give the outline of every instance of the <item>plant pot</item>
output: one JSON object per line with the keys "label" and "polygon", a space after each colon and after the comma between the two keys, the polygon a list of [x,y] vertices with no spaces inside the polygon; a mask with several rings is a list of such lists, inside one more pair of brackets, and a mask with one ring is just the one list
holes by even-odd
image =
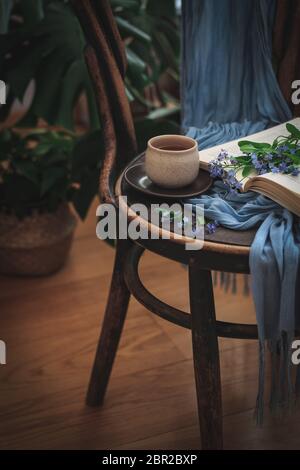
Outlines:
{"label": "plant pot", "polygon": [[35,212],[21,220],[13,215],[4,214],[0,214],[0,272],[4,274],[28,276],[39,276],[51,274],[59,269],[64,265],[70,250],[74,232],[76,225],[76,217],[71,211],[68,203],[62,203],[54,213],[41,213]]}

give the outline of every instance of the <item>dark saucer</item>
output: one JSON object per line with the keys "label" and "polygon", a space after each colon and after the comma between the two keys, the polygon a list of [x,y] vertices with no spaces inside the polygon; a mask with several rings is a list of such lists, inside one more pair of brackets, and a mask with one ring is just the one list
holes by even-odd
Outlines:
{"label": "dark saucer", "polygon": [[167,198],[172,198],[179,199],[192,197],[203,193],[209,189],[212,183],[212,179],[209,174],[209,173],[203,170],[199,170],[198,177],[190,185],[180,188],[173,189],[160,187],[153,183],[147,175],[146,175],[144,162],[140,162],[128,167],[124,174],[126,182],[137,190],[142,192],[151,196],[157,196]]}

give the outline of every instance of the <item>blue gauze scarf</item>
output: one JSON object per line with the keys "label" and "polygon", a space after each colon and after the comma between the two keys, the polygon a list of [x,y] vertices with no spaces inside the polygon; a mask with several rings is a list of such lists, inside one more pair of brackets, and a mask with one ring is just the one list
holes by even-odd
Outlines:
{"label": "blue gauze scarf", "polygon": [[[278,123],[291,119],[291,113],[280,91],[272,65],[272,31],[277,0],[182,0],[182,127],[184,132],[198,141],[200,150],[257,132]],[[272,407],[289,402],[293,391],[291,376],[291,344],[295,327],[299,327],[299,281],[300,231],[299,224],[289,212],[267,198],[252,192],[223,198],[224,186],[219,181],[214,186],[210,194],[192,200],[194,204],[204,204],[206,217],[217,221],[227,229],[244,230],[254,227],[258,229],[250,250],[250,267],[258,327],[260,352],[259,387],[256,411],[257,420],[261,424],[263,417],[264,382],[265,368],[265,342],[269,344],[272,360],[272,382],[270,403]]]}
{"label": "blue gauze scarf", "polygon": [[291,344],[295,328],[299,328],[300,324],[299,294],[300,280],[299,270],[300,264],[300,223],[295,221],[291,213],[266,197],[250,192],[234,195],[225,195],[226,189],[222,182],[216,182],[209,194],[192,200],[193,204],[203,204],[206,217],[212,220],[216,220],[224,227],[236,230],[245,230],[258,227],[256,235],[250,250],[250,266],[252,290],[254,298],[258,328],[260,351],[259,389],[257,401],[256,414],[258,423],[262,424],[263,416],[264,382],[265,368],[265,342],[268,342],[272,359],[272,382],[270,404],[272,409],[277,409],[279,405],[285,405],[292,402],[293,387],[290,375]]}

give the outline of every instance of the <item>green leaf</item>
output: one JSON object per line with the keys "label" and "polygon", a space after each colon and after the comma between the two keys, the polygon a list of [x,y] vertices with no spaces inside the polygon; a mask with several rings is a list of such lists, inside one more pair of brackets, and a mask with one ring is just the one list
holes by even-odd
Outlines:
{"label": "green leaf", "polygon": [[[72,129],[74,117],[73,111],[80,95],[85,94],[87,98],[91,129],[99,128],[99,121],[94,93],[83,55],[86,42],[80,25],[71,7],[70,2],[58,0],[23,0],[16,3],[16,11],[22,22],[0,41],[0,63],[8,78],[9,91],[8,100],[10,104],[1,110],[1,118],[5,118],[15,97],[22,99],[30,81],[35,81],[34,98],[26,115],[21,120],[20,124],[30,127],[35,126],[39,118],[43,118],[46,122]],[[178,20],[175,12],[173,0],[167,0],[163,2],[135,0],[110,0],[121,33],[126,42],[128,66],[126,82],[126,92],[130,101],[138,100],[138,112],[144,114],[155,107],[152,98],[145,97],[144,89],[154,82],[157,93],[156,98],[163,107],[167,104],[168,100],[163,92],[165,87],[166,79],[160,84],[160,78],[167,69],[169,75],[178,81],[179,51],[179,37]],[[12,58],[6,61],[7,54]]]}
{"label": "green leaf", "polygon": [[244,178],[249,176],[250,174],[253,170],[253,169],[252,165],[247,165],[243,168],[242,175]]}
{"label": "green leaf", "polygon": [[156,46],[156,49],[162,62],[163,63],[167,64],[167,65],[176,69],[178,66],[178,58],[175,56],[173,46],[166,35],[162,32],[158,30],[153,32]]}
{"label": "green leaf", "polygon": [[133,10],[135,11],[139,9],[140,5],[140,4],[139,0],[110,0],[110,3],[113,9],[115,8],[116,9],[119,11],[121,9],[128,9]]}
{"label": "green leaf", "polygon": [[242,146],[240,146],[240,148],[241,152],[246,153],[252,153],[256,152],[257,149],[255,147],[248,145],[250,146],[244,145]]}
{"label": "green leaf", "polygon": [[32,182],[37,185],[39,184],[39,177],[38,170],[36,166],[32,161],[22,160],[15,160],[14,162],[14,166],[18,173],[23,176],[25,177]]}
{"label": "green leaf", "polygon": [[3,34],[7,33],[10,15],[13,4],[13,0],[0,0],[0,34]]}
{"label": "green leaf", "polygon": [[126,49],[127,61],[128,61],[127,76],[134,82],[136,87],[140,90],[142,90],[150,83],[150,79],[146,72],[146,64],[134,51],[127,47]]}
{"label": "green leaf", "polygon": [[125,89],[125,90],[127,98],[129,101],[130,102],[134,101],[134,95],[133,95],[127,85]]}
{"label": "green leaf", "polygon": [[154,0],[148,0],[147,5],[147,10],[150,14],[158,16],[160,18],[164,16],[168,17],[173,16],[175,16],[175,0],[164,0],[160,1]]}
{"label": "green leaf", "polygon": [[[89,95],[88,103],[93,113],[93,126],[95,122],[95,105],[92,101],[91,96],[92,87],[85,63],[83,52],[85,45],[85,39],[80,25],[69,4],[61,1],[53,0],[45,3],[43,19],[21,36],[16,32],[11,41],[13,48],[9,51],[12,57],[7,66],[8,82],[16,96],[22,99],[25,91],[30,81],[35,80],[35,91],[33,100],[27,114],[22,121],[22,125],[34,124],[40,116],[50,124],[61,125],[69,129],[73,128],[73,110],[81,92]],[[15,44],[14,36],[20,41]]]}
{"label": "green leaf", "polygon": [[122,33],[126,35],[133,36],[133,37],[141,40],[147,43],[151,43],[151,36],[129,22],[125,19],[119,16],[116,16],[115,18],[121,32]]}
{"label": "green leaf", "polygon": [[43,0],[23,0],[20,2],[20,6],[24,22],[24,27],[27,29],[33,27],[40,21],[41,21],[44,15],[44,9]]}
{"label": "green leaf", "polygon": [[251,157],[249,156],[242,155],[240,156],[235,156],[233,157],[235,161],[236,160],[239,163],[250,163],[251,161]]}
{"label": "green leaf", "polygon": [[249,149],[252,148],[261,150],[265,151],[269,151],[272,149],[272,145],[268,143],[263,143],[255,142],[244,140],[240,141],[239,140],[238,144],[241,150],[244,150],[245,148]]}
{"label": "green leaf", "polygon": [[55,123],[72,130],[73,124],[73,110],[82,89],[84,89],[84,84],[89,82],[88,73],[85,64],[82,59],[78,59],[73,62],[63,77],[59,93],[63,100],[64,106],[60,107],[55,120]]}
{"label": "green leaf", "polygon": [[53,150],[48,153],[42,158],[40,163],[42,167],[50,167],[54,165],[61,164],[65,164],[69,161],[69,157],[66,153],[62,153],[62,151],[57,150]]}
{"label": "green leaf", "polygon": [[6,63],[7,71],[7,80],[11,87],[16,97],[21,101],[23,100],[24,94],[30,82],[35,76],[38,67],[42,60],[42,56],[47,52],[43,43],[31,38],[29,44],[24,46],[24,42],[29,40],[27,36],[20,36],[20,41],[17,46],[18,52],[14,50],[9,53],[13,54],[11,59]]}
{"label": "green leaf", "polygon": [[86,168],[97,170],[101,165],[103,159],[104,153],[104,148],[103,141],[102,132],[103,131],[99,130],[85,135],[79,139],[76,143],[74,147],[72,158],[72,180],[80,181],[82,176]]}
{"label": "green leaf", "polygon": [[147,115],[147,118],[152,120],[164,118],[171,116],[179,112],[180,110],[180,106],[174,106],[170,107],[161,108],[154,110]]}
{"label": "green leaf", "polygon": [[12,132],[10,130],[6,129],[5,129],[0,132],[0,150],[1,148],[1,144],[5,144],[11,141],[13,136]]}
{"label": "green leaf", "polygon": [[126,49],[126,53],[128,64],[129,67],[133,68],[135,72],[140,73],[144,72],[146,69],[146,64],[131,48],[127,47]]}
{"label": "green leaf", "polygon": [[33,153],[37,156],[41,156],[47,154],[51,149],[51,144],[49,143],[42,143],[38,145],[37,146],[37,147],[33,149]]}
{"label": "green leaf", "polygon": [[43,197],[56,183],[59,179],[66,178],[66,171],[64,168],[58,167],[52,167],[47,169],[44,173],[42,178],[41,191],[41,196]]}
{"label": "green leaf", "polygon": [[300,130],[290,123],[287,123],[286,126],[287,129],[292,136],[298,139],[300,139]]}

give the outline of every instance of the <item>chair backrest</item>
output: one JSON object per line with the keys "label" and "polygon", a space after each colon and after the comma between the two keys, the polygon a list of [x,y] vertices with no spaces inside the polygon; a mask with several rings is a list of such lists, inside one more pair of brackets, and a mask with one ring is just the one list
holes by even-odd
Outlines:
{"label": "chair backrest", "polygon": [[[124,46],[112,13],[109,0],[71,0],[73,6],[85,34],[87,45],[85,54],[88,67],[94,87],[98,109],[102,127],[105,147],[105,156],[100,179],[100,196],[103,201],[114,202],[114,184],[117,173],[136,153],[136,142],[133,121],[125,90],[124,79],[126,68],[126,60]],[[199,77],[199,70],[207,70],[206,66],[199,67],[199,61],[205,60],[205,54],[198,55],[196,44],[205,44],[206,56],[209,50],[207,41],[213,42],[218,36],[211,31],[217,27],[214,14],[220,6],[227,11],[231,22],[231,5],[238,6],[241,15],[245,16],[243,12],[245,5],[240,5],[240,0],[225,0],[221,6],[217,0],[183,0],[183,27],[183,33],[183,47],[182,88],[189,91],[192,113],[187,112],[187,93],[183,93],[183,126],[188,128],[190,126],[203,127],[213,106],[206,106],[208,113],[201,106],[210,95],[214,103],[215,97],[212,81]],[[296,8],[296,18],[291,20],[288,6],[293,0],[278,0],[275,27],[274,42],[279,64],[279,81],[288,101],[292,79],[298,67],[299,47],[299,31],[297,19],[300,14],[300,4]],[[264,71],[268,79],[263,78],[262,82],[271,83],[276,92],[271,95],[270,101],[272,106],[266,106],[263,98],[263,114],[277,122],[288,120],[289,109],[281,94],[272,67],[271,59],[267,58],[255,69]],[[265,35],[252,34],[251,38],[262,37],[269,45],[271,27],[268,21],[263,21],[267,14],[262,15],[261,9],[266,12],[275,10],[274,0],[247,0],[248,8],[253,9],[256,15],[252,14],[252,27],[269,33]],[[262,129],[243,129],[245,115],[236,116],[236,108],[239,110],[243,107],[234,105],[237,99],[235,85],[232,88],[233,113],[232,120],[239,120],[243,136]],[[231,120],[215,113],[216,126],[220,126],[220,121],[226,127],[220,133],[222,141],[241,136],[229,134],[233,124],[226,122]],[[208,137],[202,129],[200,139],[203,147],[213,145],[219,142],[211,142],[211,132],[215,140],[216,130],[208,128]],[[223,80],[224,95],[227,101],[227,80]],[[283,43],[283,37],[288,39],[288,44],[281,48],[277,45]],[[268,87],[260,86],[260,90],[266,90],[265,96],[269,96],[270,92]],[[273,107],[275,111],[270,116],[264,111]],[[205,13],[213,23],[208,29],[209,21],[205,21]],[[189,68],[189,63],[192,68],[195,61],[197,74]],[[254,46],[253,58],[257,60],[257,50]],[[218,55],[214,56],[216,70],[218,66]],[[223,113],[224,103],[216,111]],[[208,57],[208,65],[213,64],[212,57]],[[278,21],[282,16],[285,28]],[[219,22],[223,28],[224,14]],[[237,64],[241,67],[242,60],[238,57]],[[233,32],[229,29],[231,35],[236,36],[236,28]],[[287,35],[287,24],[292,33]],[[268,47],[261,47],[264,54]],[[268,75],[264,63],[268,63]],[[256,105],[257,100],[249,100]],[[221,34],[221,45],[224,40]],[[211,47],[218,52],[219,48]],[[263,119],[263,127],[267,120]],[[248,15],[243,20],[248,21]],[[200,122],[196,119],[199,114]],[[204,24],[201,29],[201,20]],[[192,87],[191,80],[195,83]],[[204,33],[204,39],[200,37]],[[191,137],[197,138],[197,134]]]}
{"label": "chair backrest", "polygon": [[97,106],[103,133],[105,153],[100,180],[100,197],[103,202],[114,202],[114,188],[115,178],[118,172],[136,153],[136,140],[132,116],[124,85],[124,78],[126,70],[126,57],[123,43],[118,31],[108,0],[71,0],[75,12],[83,29],[87,44],[85,51],[85,57],[95,92]]}

